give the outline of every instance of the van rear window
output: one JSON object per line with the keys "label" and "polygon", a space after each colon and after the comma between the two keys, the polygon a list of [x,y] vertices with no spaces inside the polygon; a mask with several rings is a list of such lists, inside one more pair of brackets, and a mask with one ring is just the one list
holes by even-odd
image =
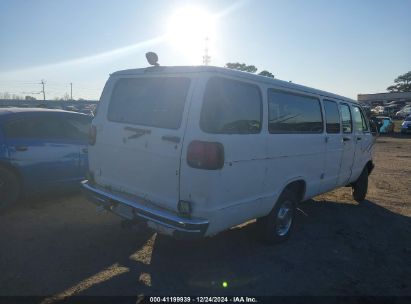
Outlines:
{"label": "van rear window", "polygon": [[158,77],[156,78],[123,78],[118,80],[115,85],[111,98],[108,110],[108,118],[110,121],[170,129],[178,129],[181,124],[182,116],[185,102],[191,79],[178,77]]}

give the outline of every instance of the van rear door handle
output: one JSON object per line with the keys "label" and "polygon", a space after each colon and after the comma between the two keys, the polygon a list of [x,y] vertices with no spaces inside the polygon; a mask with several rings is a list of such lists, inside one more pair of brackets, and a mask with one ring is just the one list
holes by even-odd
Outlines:
{"label": "van rear door handle", "polygon": [[357,141],[362,140],[362,138],[361,137],[357,137]]}
{"label": "van rear door handle", "polygon": [[177,136],[165,135],[161,137],[164,140],[170,141],[175,143],[179,143],[181,139],[179,139],[181,138]]}
{"label": "van rear door handle", "polygon": [[148,129],[135,128],[127,126],[125,128],[124,126],[124,130],[135,132],[135,134],[128,136],[128,140],[129,139],[137,138],[144,135],[145,134],[150,134],[152,130]]}
{"label": "van rear door handle", "polygon": [[26,146],[15,146],[15,150],[18,151],[27,151],[28,149],[28,147]]}
{"label": "van rear door handle", "polygon": [[343,141],[346,142],[344,141],[349,141],[351,139],[348,137],[343,137]]}

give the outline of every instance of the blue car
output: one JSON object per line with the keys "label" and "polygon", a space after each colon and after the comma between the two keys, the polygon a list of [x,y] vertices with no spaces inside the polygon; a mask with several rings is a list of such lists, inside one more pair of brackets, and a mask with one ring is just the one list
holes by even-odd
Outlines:
{"label": "blue car", "polygon": [[87,146],[88,142],[88,131],[92,118],[86,115],[69,111],[28,108],[5,108],[0,110],[0,210],[15,203],[23,194],[35,192],[44,192],[62,187],[77,185],[86,175],[88,164]]}

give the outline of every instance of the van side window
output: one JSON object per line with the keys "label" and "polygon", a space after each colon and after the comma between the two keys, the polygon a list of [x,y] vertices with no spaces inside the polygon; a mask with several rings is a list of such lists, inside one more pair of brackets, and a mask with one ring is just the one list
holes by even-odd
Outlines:
{"label": "van side window", "polygon": [[323,130],[323,122],[320,103],[318,99],[313,97],[305,96],[279,91],[272,89],[268,89],[269,122],[269,133],[321,133]]}
{"label": "van side window", "polygon": [[368,131],[368,128],[364,118],[359,107],[355,106],[353,106],[353,114],[355,126],[355,131],[358,132],[363,132]]}
{"label": "van side window", "polygon": [[190,79],[178,77],[149,77],[145,78],[125,78],[119,79],[115,85],[111,98],[108,110],[108,117],[109,121],[171,129],[178,129],[181,123],[186,96],[190,85]]}
{"label": "van side window", "polygon": [[352,125],[351,112],[348,105],[346,104],[341,104],[341,115],[342,121],[343,133],[352,133]]}
{"label": "van side window", "polygon": [[251,84],[230,79],[218,77],[211,77],[206,86],[200,121],[200,127],[205,132],[212,133],[235,134],[252,134],[259,133],[261,129],[262,113],[262,100],[260,90],[258,86]]}
{"label": "van side window", "polygon": [[323,100],[325,112],[326,122],[326,132],[330,134],[333,133],[340,133],[340,117],[337,103],[333,101],[327,100]]}

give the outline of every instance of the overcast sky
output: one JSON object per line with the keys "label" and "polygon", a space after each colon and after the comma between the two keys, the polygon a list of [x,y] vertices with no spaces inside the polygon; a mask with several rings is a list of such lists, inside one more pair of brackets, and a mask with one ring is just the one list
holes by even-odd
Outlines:
{"label": "overcast sky", "polygon": [[74,98],[98,99],[109,73],[122,69],[148,66],[144,54],[148,51],[157,51],[162,65],[202,65],[204,35],[202,22],[206,22],[211,65],[223,66],[228,62],[245,62],[270,71],[278,78],[332,92],[356,99],[358,93],[384,92],[396,76],[411,70],[411,0],[301,0],[185,1],[59,0],[1,0],[0,5],[0,91],[24,95],[40,92],[40,80],[45,78],[47,98],[60,97],[69,90],[72,81]]}

